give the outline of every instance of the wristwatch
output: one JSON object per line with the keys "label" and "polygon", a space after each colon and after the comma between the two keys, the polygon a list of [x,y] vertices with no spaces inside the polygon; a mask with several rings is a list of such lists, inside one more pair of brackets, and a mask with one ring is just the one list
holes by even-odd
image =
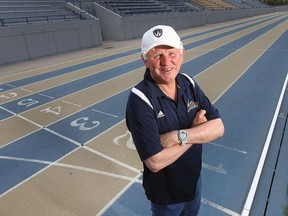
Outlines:
{"label": "wristwatch", "polygon": [[189,137],[187,132],[184,130],[179,130],[178,133],[178,138],[180,141],[180,145],[183,146],[187,143]]}

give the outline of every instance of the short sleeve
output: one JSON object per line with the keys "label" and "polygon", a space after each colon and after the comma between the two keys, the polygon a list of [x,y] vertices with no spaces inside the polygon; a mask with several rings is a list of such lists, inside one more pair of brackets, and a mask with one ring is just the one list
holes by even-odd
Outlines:
{"label": "short sleeve", "polygon": [[126,109],[126,124],[128,128],[132,135],[133,139],[135,145],[141,160],[143,161],[146,159],[163,150],[163,148],[160,143],[159,129],[153,108],[152,108],[140,98],[132,92],[131,92],[128,99]]}

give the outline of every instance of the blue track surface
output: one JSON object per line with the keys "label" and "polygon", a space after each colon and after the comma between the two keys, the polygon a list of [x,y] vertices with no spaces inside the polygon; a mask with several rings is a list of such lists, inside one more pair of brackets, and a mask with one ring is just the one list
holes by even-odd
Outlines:
{"label": "blue track surface", "polygon": [[[279,95],[284,85],[288,69],[288,28],[243,74],[215,103],[216,107],[220,110],[226,129],[225,136],[208,145],[204,145],[203,173],[203,204],[201,209],[200,216],[240,215],[244,205],[262,150],[279,99]],[[0,147],[0,194],[7,193],[20,183],[32,177],[47,166],[51,162],[56,161],[98,136],[125,119],[125,106],[130,89],[128,88],[116,94],[70,115],[45,127],[41,128],[26,136]],[[255,199],[257,201],[250,215],[264,215],[265,208],[267,215],[279,215],[285,195],[278,187],[284,188],[287,182],[281,181],[281,176],[288,180],[286,169],[287,160],[284,153],[288,153],[287,145],[288,141],[287,114],[288,106],[287,89],[280,112],[284,116],[278,119],[272,142],[271,150],[267,157],[271,163],[266,163]],[[282,23],[287,22],[287,16],[275,14],[231,25],[186,36],[182,38],[184,40],[230,27],[236,27],[236,29],[185,45],[186,52],[191,49],[260,24],[272,19],[282,18],[244,36],[194,59],[186,61],[182,67],[182,72],[186,72],[191,76],[196,76],[216,64],[242,47],[263,35]],[[106,70],[39,92],[1,104],[0,109],[0,120],[4,121],[29,110],[85,89],[134,70],[143,67],[142,60],[135,60],[128,63]],[[105,216],[116,215],[150,215],[150,207],[139,182],[135,181],[127,190],[104,214]],[[0,85],[0,92],[14,91],[13,89],[69,73],[77,73],[78,70],[140,52],[139,48],[74,65]],[[264,208],[267,196],[271,196],[271,202]],[[264,186],[272,182],[271,178],[275,181],[269,188]],[[277,169],[276,174],[272,175],[270,170]],[[17,158],[29,159],[29,161],[15,159]],[[281,193],[280,203],[277,197]],[[253,20],[258,22],[250,24]],[[280,147],[282,151],[277,154]]]}

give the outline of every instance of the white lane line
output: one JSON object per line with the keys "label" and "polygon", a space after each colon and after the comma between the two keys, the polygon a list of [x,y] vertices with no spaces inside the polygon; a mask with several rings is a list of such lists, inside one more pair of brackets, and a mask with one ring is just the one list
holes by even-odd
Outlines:
{"label": "white lane line", "polygon": [[[225,213],[230,216],[240,216],[240,214],[229,209],[217,204],[210,201],[204,198],[201,198],[201,203],[207,205],[208,205],[220,211]],[[142,180],[138,179],[137,179],[133,182],[137,183],[142,184]]]}
{"label": "white lane line", "polygon": [[48,161],[35,159],[31,159],[15,157],[5,156],[0,156],[0,159],[7,160],[22,161],[26,162],[44,164],[49,165],[66,168],[74,169],[82,171],[87,172],[93,173],[116,178],[129,181],[131,181],[135,178],[112,173],[103,171],[95,169],[89,168],[73,165],[55,162]]}
{"label": "white lane line", "polygon": [[[48,169],[48,168],[52,166],[52,163],[50,164],[44,168],[35,173],[27,178],[23,180],[14,186],[10,188],[6,191],[4,193],[0,194],[0,198],[4,196],[20,186],[24,184],[30,180],[34,177]],[[59,161],[65,157],[69,156],[71,154],[79,148],[75,148],[75,149],[63,156],[53,163],[57,163],[55,162]]]}
{"label": "white lane line", "polygon": [[119,118],[119,116],[108,113],[94,109],[92,109],[92,111],[100,113],[111,116],[117,118]]}
{"label": "white lane line", "polygon": [[136,182],[137,182],[139,178],[142,174],[141,171],[129,184],[125,187],[110,201],[101,211],[96,214],[96,216],[100,216],[104,214],[120,197]]}
{"label": "white lane line", "polygon": [[15,116],[17,115],[18,114],[10,110],[5,108],[6,107],[1,106],[1,110],[2,109],[8,112],[14,116]]}
{"label": "white lane line", "polygon": [[[269,46],[264,49],[259,49],[257,50],[262,50],[264,51],[257,56],[251,64],[247,66],[245,70],[243,70],[243,72],[231,83],[230,84],[225,90],[223,90],[221,94],[212,102],[213,104],[217,101],[233,86],[242,76],[244,74],[249,70],[254,63],[258,61],[263,54],[273,45],[276,40],[280,38],[281,34],[279,34],[279,35]],[[246,47],[251,45],[252,44],[256,41],[259,40],[260,36],[259,36],[248,43],[244,45],[244,46],[239,49],[235,50],[236,51],[232,53],[221,60],[217,62],[213,65],[212,65],[200,73],[195,76],[195,77],[200,75],[211,68],[225,60],[226,58],[228,59],[229,57],[242,50],[248,50]],[[273,30],[269,30],[268,32],[272,31]],[[255,48],[254,50],[256,50]]]}
{"label": "white lane line", "polygon": [[14,88],[17,88],[17,86],[7,83],[6,84],[6,85]]}
{"label": "white lane line", "polygon": [[203,198],[201,199],[201,203],[208,205],[220,211],[225,213],[230,216],[240,216],[240,214],[233,211],[217,204]]}
{"label": "white lane line", "polygon": [[82,148],[88,150],[86,151],[90,151],[90,152],[102,157],[119,165],[137,173],[141,172],[140,171],[140,170],[133,167],[118,160],[114,158],[97,151],[89,147],[84,145],[83,147],[82,145]]}
{"label": "white lane line", "polygon": [[[20,118],[36,126],[40,129],[46,130],[46,131],[51,133],[55,135],[72,143],[78,146],[82,146],[82,144],[68,137],[63,135],[48,128],[33,121],[25,117],[20,114],[19,115],[15,114],[15,116]],[[13,114],[14,113],[10,111],[6,109],[4,109],[11,113]],[[39,130],[36,130],[31,133],[31,134],[38,131]]]}
{"label": "white lane line", "polygon": [[19,88],[22,90],[30,93],[33,93],[33,91],[23,88]]}
{"label": "white lane line", "polygon": [[23,119],[23,120],[32,124],[40,128],[43,128],[44,126],[37,123],[25,117],[20,114],[16,116],[19,117],[17,118]]}
{"label": "white lane line", "polygon": [[62,100],[62,102],[72,105],[79,107],[83,107],[81,105],[71,102],[70,102],[66,100]]}
{"label": "white lane line", "polygon": [[253,204],[254,197],[256,193],[256,189],[257,189],[260,178],[264,165],[265,160],[266,158],[272,137],[281,106],[284,95],[288,80],[288,72],[286,76],[286,77],[281,93],[279,97],[278,103],[276,108],[274,114],[267,136],[261,155],[255,174],[252,183],[244,206],[242,212],[241,216],[249,216],[252,204]]}
{"label": "white lane line", "polygon": [[50,99],[56,99],[53,97],[42,93],[38,93],[38,95],[40,95],[44,97],[46,97]]}
{"label": "white lane line", "polygon": [[221,148],[223,148],[233,151],[244,154],[247,154],[247,152],[242,150],[237,149],[225,146],[215,143],[211,142],[209,142],[209,144],[220,147]]}
{"label": "white lane line", "polygon": [[78,146],[82,146],[82,144],[70,138],[59,133],[48,128],[42,128],[45,130],[59,137],[72,143]]}

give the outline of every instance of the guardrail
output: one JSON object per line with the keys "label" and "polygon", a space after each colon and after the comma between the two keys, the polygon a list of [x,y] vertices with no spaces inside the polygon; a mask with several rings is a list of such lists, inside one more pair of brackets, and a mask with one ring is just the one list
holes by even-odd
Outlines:
{"label": "guardrail", "polygon": [[[68,2],[81,9],[82,10],[86,11],[89,14],[95,17],[97,17],[96,12],[96,10],[89,5],[90,4],[85,3],[85,0],[84,1],[80,0],[66,0],[66,2]],[[93,1],[86,1],[88,2],[95,2]]]}
{"label": "guardrail", "polygon": [[1,17],[0,19],[0,23],[2,27],[13,25],[17,25],[30,24],[37,23],[41,22],[50,23],[57,21],[63,21],[65,22],[79,19],[81,20],[85,19],[81,14],[79,15],[75,15],[71,14],[73,15],[50,15],[32,16],[28,16],[10,17]]}

